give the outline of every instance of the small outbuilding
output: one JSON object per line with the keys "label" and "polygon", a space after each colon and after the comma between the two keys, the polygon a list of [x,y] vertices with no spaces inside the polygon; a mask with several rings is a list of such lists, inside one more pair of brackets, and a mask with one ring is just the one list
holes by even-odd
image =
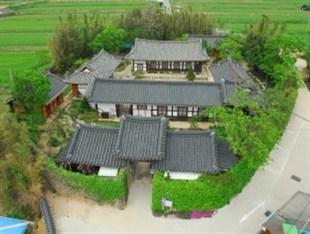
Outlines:
{"label": "small outbuilding", "polygon": [[223,80],[225,80],[225,82],[230,82],[235,84],[236,86],[246,88],[257,88],[257,84],[255,83],[253,79],[242,65],[236,62],[230,58],[227,58],[227,59],[220,61],[217,63],[212,64],[209,68],[210,71],[213,78],[215,82],[219,82]]}
{"label": "small outbuilding", "polygon": [[80,95],[84,96],[89,83],[95,79],[112,79],[114,70],[118,67],[121,61],[119,59],[102,49],[102,50],[89,61],[80,66],[77,70],[66,79],[67,83],[71,84],[72,88],[72,94],[75,98]]}
{"label": "small outbuilding", "polygon": [[48,73],[47,76],[50,82],[50,88],[48,101],[47,101],[42,109],[43,113],[45,118],[48,118],[52,113],[56,111],[57,107],[61,105],[64,101],[64,92],[67,86],[63,79],[51,73]]}

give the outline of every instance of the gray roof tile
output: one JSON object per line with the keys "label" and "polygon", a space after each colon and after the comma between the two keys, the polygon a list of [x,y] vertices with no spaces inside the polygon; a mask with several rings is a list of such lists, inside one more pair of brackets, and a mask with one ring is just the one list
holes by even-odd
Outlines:
{"label": "gray roof tile", "polygon": [[77,129],[69,143],[65,148],[58,159],[58,162],[64,162],[82,164],[94,166],[103,166],[117,168],[121,168],[125,166],[126,162],[117,158],[113,156],[114,147],[116,142],[118,133],[118,129],[114,129],[97,127],[85,125],[80,125]]}
{"label": "gray roof tile", "polygon": [[249,75],[241,65],[233,61],[232,59],[228,58],[228,59],[215,63],[210,66],[210,70],[216,82],[220,82],[222,79],[235,83],[239,85],[245,84],[249,84],[253,85],[254,83],[252,79]]}
{"label": "gray roof tile", "polygon": [[203,172],[216,173],[230,168],[237,160],[231,151],[228,144],[224,140],[219,140],[215,137],[215,133],[211,131],[181,131],[177,132],[168,132],[167,137],[167,148],[166,157],[160,161],[152,162],[152,168],[155,170],[174,171],[181,172],[194,172],[201,173]]}
{"label": "gray roof tile", "polygon": [[67,86],[63,79],[51,73],[47,73],[47,78],[49,79],[50,83],[50,90],[48,96],[48,101],[45,103],[47,104],[49,103],[56,97],[65,90],[66,86]]}
{"label": "gray roof tile", "polygon": [[53,217],[52,216],[50,208],[47,201],[45,197],[41,197],[40,200],[40,207],[43,217],[45,223],[46,229],[47,234],[56,234],[56,230]]}
{"label": "gray roof tile", "polygon": [[126,115],[121,118],[121,123],[116,145],[116,151],[115,155],[121,159],[136,160],[159,160],[165,158],[166,128],[166,122],[165,118],[159,117],[149,117],[151,118],[135,117]]}
{"label": "gray roof tile", "polygon": [[151,161],[151,165],[154,170],[166,170],[171,171],[194,172],[200,173],[205,172],[214,173],[228,169],[236,163],[237,159],[231,151],[227,142],[218,139],[214,137],[214,133],[210,131],[189,131],[167,132],[165,119],[160,117],[134,117],[126,115],[122,121],[120,129],[111,129],[82,125],[77,129],[74,135],[60,155],[57,161],[60,163],[64,162],[89,165],[94,166],[103,166],[117,168],[121,168],[125,166],[128,160],[134,160]]}
{"label": "gray roof tile", "polygon": [[185,172],[208,172],[213,173],[218,171],[218,167],[216,159],[216,152],[214,140],[213,133],[209,131],[181,131],[179,132],[169,132],[167,135],[167,149],[166,156],[163,160],[154,162],[152,164],[152,168],[155,170],[159,170]]}
{"label": "gray roof tile", "polygon": [[202,43],[201,40],[181,41],[161,41],[140,39],[136,38],[134,46],[130,53],[125,57],[132,60],[161,61],[207,61],[209,58],[206,52],[202,47]]}
{"label": "gray roof tile", "polygon": [[[187,106],[199,106],[204,107],[211,106],[222,105],[224,101],[223,87],[222,83],[206,82],[170,81],[131,80],[118,80],[114,79],[110,80],[100,80],[96,79],[89,87],[86,95],[89,102],[96,103],[130,104],[176,105]],[[227,86],[228,90],[226,99],[232,94],[234,86],[233,87]],[[225,86],[227,84],[230,82],[225,82]]]}
{"label": "gray roof tile", "polygon": [[[84,64],[72,74],[68,77],[66,81],[69,83],[86,84],[90,82],[92,78],[107,79],[111,78],[113,72],[121,62],[120,59],[117,58],[102,49],[102,50],[89,61]],[[87,68],[90,72],[83,71]]]}
{"label": "gray roof tile", "polygon": [[226,36],[219,36],[207,35],[193,34],[189,34],[188,37],[189,40],[198,40],[196,39],[206,40],[208,44],[208,47],[214,48],[216,47],[223,42]]}

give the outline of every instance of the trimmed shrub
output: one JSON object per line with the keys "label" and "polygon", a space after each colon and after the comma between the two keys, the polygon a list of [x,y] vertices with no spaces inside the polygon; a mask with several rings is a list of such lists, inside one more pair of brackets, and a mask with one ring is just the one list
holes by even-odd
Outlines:
{"label": "trimmed shrub", "polygon": [[186,80],[193,81],[197,78],[196,77],[195,74],[193,70],[194,69],[189,69],[187,72],[186,78],[188,79]]}
{"label": "trimmed shrub", "polygon": [[64,179],[64,180],[72,189],[83,192],[90,197],[101,203],[106,202],[113,203],[119,200],[125,201],[127,194],[127,184],[126,173],[124,170],[120,170],[118,176],[114,178],[100,177],[96,175],[86,175],[76,172],[71,172],[57,166],[53,161],[49,160],[48,165],[49,170],[54,174]]}

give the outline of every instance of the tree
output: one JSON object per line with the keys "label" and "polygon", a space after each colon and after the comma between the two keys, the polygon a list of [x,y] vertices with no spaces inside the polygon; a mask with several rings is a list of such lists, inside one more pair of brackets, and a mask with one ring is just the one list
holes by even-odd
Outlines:
{"label": "tree", "polygon": [[187,75],[186,76],[187,80],[192,81],[194,81],[196,78],[195,74],[192,68],[191,68],[187,71]]}
{"label": "tree", "polygon": [[60,24],[55,30],[54,34],[49,44],[49,47],[51,51],[53,62],[53,69],[58,73],[63,73],[68,70],[74,67],[75,61],[81,58],[86,58],[92,55],[92,51],[89,44],[103,28],[103,23],[102,19],[96,14],[92,15],[88,15],[84,14],[82,20],[78,18],[76,14],[69,14],[64,18],[60,18]]}
{"label": "tree", "polygon": [[48,79],[43,75],[39,72],[35,70],[30,70],[18,73],[14,76],[13,83],[12,94],[15,101],[18,106],[22,107],[24,112],[29,115],[40,112],[40,108],[44,105],[47,100],[50,89],[50,84]]}
{"label": "tree", "polygon": [[223,59],[229,57],[237,61],[239,61],[243,60],[242,51],[242,50],[244,43],[244,36],[241,34],[233,33],[226,37],[224,41],[221,44],[218,49],[220,54],[220,57]]}
{"label": "tree", "polygon": [[269,19],[266,15],[262,15],[262,17],[258,24],[254,25],[250,25],[246,31],[246,35],[242,51],[243,56],[245,57],[247,61],[250,65],[254,65],[258,63],[260,60],[265,48],[265,44],[269,38],[279,35],[284,32],[285,28],[285,24],[280,25],[276,23],[272,24]]}
{"label": "tree", "polygon": [[212,34],[214,28],[218,21],[213,20],[207,13],[194,12],[187,9],[183,9],[179,11],[174,12],[170,15],[164,14],[162,10],[158,7],[153,4],[149,4],[144,10],[134,10],[128,13],[126,16],[122,16],[119,25],[127,31],[128,35],[127,40],[133,42],[136,37],[151,39],[166,40],[175,40],[185,34]]}
{"label": "tree", "polygon": [[90,44],[90,46],[95,53],[99,52],[101,49],[105,49],[107,51],[111,53],[119,51],[121,44],[123,43],[126,36],[126,32],[124,29],[115,27],[116,26],[108,25],[102,32],[98,34],[95,38]]}
{"label": "tree", "polygon": [[41,156],[35,155],[33,153],[32,144],[28,138],[29,134],[26,125],[23,123],[17,122],[13,115],[9,112],[8,108],[4,103],[0,102],[0,212],[5,215],[17,218],[32,220],[40,214],[39,205],[39,198],[41,195],[41,173],[43,166]]}
{"label": "tree", "polygon": [[80,57],[80,50],[82,46],[81,38],[80,33],[78,27],[79,23],[76,15],[69,14],[65,19],[60,18],[60,24],[55,30],[54,34],[49,44],[49,48],[50,48],[53,60],[53,66],[54,70],[58,73],[63,73],[70,68],[71,68],[74,63],[74,61]]}
{"label": "tree", "polygon": [[278,35],[266,41],[264,50],[262,53],[260,60],[257,64],[260,70],[264,72],[269,78],[273,85],[283,85],[287,87],[297,87],[299,82],[300,77],[299,76],[294,65],[296,61],[295,55],[298,51],[302,51],[304,47],[303,43],[297,38],[292,36],[284,35]]}

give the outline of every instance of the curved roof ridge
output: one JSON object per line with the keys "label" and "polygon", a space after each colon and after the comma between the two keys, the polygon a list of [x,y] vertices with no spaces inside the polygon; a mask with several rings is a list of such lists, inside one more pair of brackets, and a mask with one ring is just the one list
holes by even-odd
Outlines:
{"label": "curved roof ridge", "polygon": [[137,38],[136,37],[135,42],[137,41],[141,42],[158,43],[158,44],[162,43],[169,44],[169,43],[174,44],[189,44],[200,43],[203,41],[200,38],[189,40],[180,41],[176,40],[161,40],[149,39],[141,38]]}
{"label": "curved roof ridge", "polygon": [[106,82],[117,83],[115,82],[124,83],[130,83],[143,84],[147,83],[158,84],[164,84],[183,85],[199,85],[214,86],[218,86],[222,84],[219,82],[208,82],[198,81],[190,82],[192,81],[188,81],[166,80],[146,80],[142,79],[138,80],[132,79],[96,79],[95,82]]}
{"label": "curved roof ridge", "polygon": [[175,131],[171,131],[171,130],[167,132],[168,134],[173,135],[210,135],[213,131],[214,133],[214,131],[207,129],[209,130],[185,130]]}
{"label": "curved roof ridge", "polygon": [[118,128],[108,127],[95,125],[87,124],[86,124],[82,123],[84,124],[79,124],[79,128],[81,129],[85,128],[83,129],[95,129],[102,130],[113,131],[117,131],[119,130]]}

